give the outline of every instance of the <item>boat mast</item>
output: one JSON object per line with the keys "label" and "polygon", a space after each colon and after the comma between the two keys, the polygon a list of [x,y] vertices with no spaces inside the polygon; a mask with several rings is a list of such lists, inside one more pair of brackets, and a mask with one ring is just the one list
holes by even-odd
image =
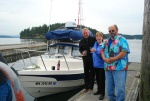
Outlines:
{"label": "boat mast", "polygon": [[81,23],[82,25],[81,20],[81,15],[82,17],[81,12],[81,0],[79,0],[79,5],[78,18],[78,28],[82,29],[81,28]]}
{"label": "boat mast", "polygon": [[51,0],[51,3],[50,14],[49,26],[48,31],[50,31],[51,17],[52,7],[52,1],[54,0]]}
{"label": "boat mast", "polygon": [[[49,26],[48,31],[50,31],[51,19],[52,6],[52,1],[54,0],[51,0],[51,3],[50,14]],[[48,53],[48,48],[49,42],[47,39],[47,50],[46,50]]]}

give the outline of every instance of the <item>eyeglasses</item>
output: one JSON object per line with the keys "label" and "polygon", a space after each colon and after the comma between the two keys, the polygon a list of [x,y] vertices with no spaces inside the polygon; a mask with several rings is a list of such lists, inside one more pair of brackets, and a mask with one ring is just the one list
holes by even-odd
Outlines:
{"label": "eyeglasses", "polygon": [[114,30],[109,30],[109,33],[114,32]]}

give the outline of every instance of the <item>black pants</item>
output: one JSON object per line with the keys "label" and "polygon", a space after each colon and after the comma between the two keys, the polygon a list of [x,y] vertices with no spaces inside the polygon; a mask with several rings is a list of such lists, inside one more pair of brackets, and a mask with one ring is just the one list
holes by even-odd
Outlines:
{"label": "black pants", "polygon": [[90,61],[86,60],[88,61],[84,62],[84,75],[85,89],[89,90],[87,89],[89,89],[93,90],[94,82],[95,73],[94,72],[93,63],[91,59],[91,61],[89,60]]}
{"label": "black pants", "polygon": [[105,73],[104,68],[94,68],[96,75],[97,86],[97,90],[100,94],[105,95]]}

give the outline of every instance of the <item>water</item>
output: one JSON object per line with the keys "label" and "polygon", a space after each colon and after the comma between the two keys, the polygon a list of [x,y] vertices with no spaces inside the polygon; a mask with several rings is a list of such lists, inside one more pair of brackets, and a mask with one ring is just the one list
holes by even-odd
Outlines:
{"label": "water", "polygon": [[20,44],[21,43],[21,39],[19,38],[0,38],[0,45],[5,44]]}
{"label": "water", "polygon": [[141,58],[142,46],[142,40],[128,40],[129,45],[130,49],[129,60],[129,62],[141,62]]}
{"label": "water", "polygon": [[0,45],[9,44],[23,44],[35,42],[44,42],[46,40],[42,39],[27,39],[13,38],[0,38]]}

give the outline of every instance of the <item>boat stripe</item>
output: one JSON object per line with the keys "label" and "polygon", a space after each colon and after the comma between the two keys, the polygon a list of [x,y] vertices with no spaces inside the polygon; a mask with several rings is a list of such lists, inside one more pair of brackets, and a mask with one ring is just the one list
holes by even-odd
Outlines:
{"label": "boat stripe", "polygon": [[72,80],[74,80],[83,79],[84,77],[84,73],[80,74],[75,74],[65,75],[67,74],[63,75],[22,75],[22,74],[19,76],[32,76],[35,77],[33,76],[39,77],[43,77],[54,78],[58,81]]}

